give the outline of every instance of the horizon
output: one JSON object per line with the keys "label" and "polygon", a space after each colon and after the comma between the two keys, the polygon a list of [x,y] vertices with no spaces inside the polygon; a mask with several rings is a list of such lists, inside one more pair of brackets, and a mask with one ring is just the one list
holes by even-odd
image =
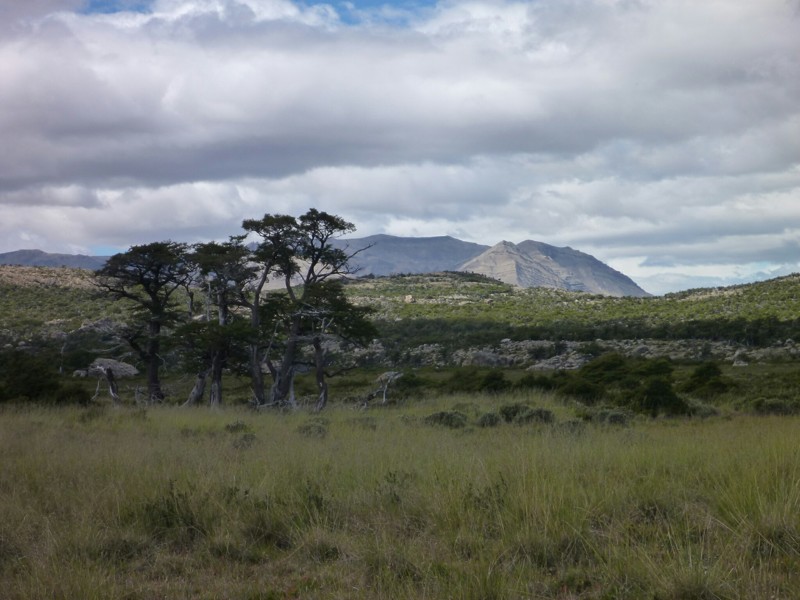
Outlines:
{"label": "horizon", "polygon": [[495,239],[539,241],[588,253],[650,290],[673,291],[759,281],[800,271],[800,50],[798,2],[733,0],[723,3],[536,0],[294,2],[290,0],[41,0],[0,3],[0,133],[14,151],[0,156],[0,253],[28,246],[52,253],[104,255],[156,239],[213,240],[234,233],[242,220],[266,213],[299,214],[312,205],[355,223],[358,237],[382,234],[404,237],[448,236],[491,246]]}
{"label": "horizon", "polygon": [[[762,278],[730,282],[722,285],[711,282],[707,285],[698,285],[693,287],[676,289],[672,286],[659,291],[645,288],[637,281],[624,272],[620,272],[630,279],[644,291],[654,297],[660,297],[673,293],[687,292],[705,289],[717,289],[764,282],[800,274],[800,269],[780,275],[766,276]],[[38,248],[20,248],[16,250],[5,252],[0,252],[0,256],[21,252],[34,252],[49,255],[78,256],[89,258],[107,258],[128,249],[116,250],[109,249],[108,253],[96,253],[92,254],[80,253],[55,253],[47,252]],[[367,238],[380,236],[401,239],[428,239],[447,238],[462,242],[467,242],[449,235],[419,236],[400,236],[380,233],[368,236],[354,237],[343,237],[338,239],[343,241],[362,240]],[[514,245],[518,245],[528,241],[543,243],[536,240],[527,239],[516,242],[502,240],[493,244],[478,244],[488,249],[503,243],[510,243]],[[582,252],[581,250],[567,246],[555,246],[560,249],[570,249]],[[15,266],[25,266],[6,263],[0,263],[0,265]]]}

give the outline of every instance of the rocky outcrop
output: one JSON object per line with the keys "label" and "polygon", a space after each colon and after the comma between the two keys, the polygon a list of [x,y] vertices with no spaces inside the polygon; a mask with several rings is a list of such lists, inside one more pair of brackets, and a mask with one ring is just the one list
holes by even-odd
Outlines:
{"label": "rocky outcrop", "polygon": [[139,372],[133,365],[112,359],[102,358],[98,358],[93,361],[88,370],[88,374],[102,374],[109,367],[116,379],[136,376]]}
{"label": "rocky outcrop", "polygon": [[766,348],[747,348],[730,342],[711,342],[700,340],[633,340],[597,340],[593,343],[569,341],[554,342],[546,340],[501,341],[499,345],[458,349],[448,356],[439,344],[429,344],[410,350],[408,354],[409,364],[416,366],[471,366],[479,368],[502,368],[507,367],[526,368],[530,370],[570,370],[580,368],[600,352],[618,352],[626,356],[652,359],[662,357],[678,360],[713,360],[742,367],[749,362],[756,362],[797,359],[800,355],[800,347],[791,340]]}

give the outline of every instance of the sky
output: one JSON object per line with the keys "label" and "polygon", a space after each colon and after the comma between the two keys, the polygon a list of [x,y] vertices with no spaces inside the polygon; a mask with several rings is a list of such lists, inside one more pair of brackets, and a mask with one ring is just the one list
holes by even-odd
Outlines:
{"label": "sky", "polygon": [[294,2],[290,0],[0,0],[0,252],[36,248],[51,252],[110,254],[137,244],[169,239],[187,242],[221,240],[241,232],[241,220],[274,213],[299,215],[312,207],[342,216],[357,225],[356,238],[379,233],[403,236],[451,236],[488,245],[531,239],[588,252],[624,273],[652,293],[753,281],[800,271],[800,0],[466,0]]}

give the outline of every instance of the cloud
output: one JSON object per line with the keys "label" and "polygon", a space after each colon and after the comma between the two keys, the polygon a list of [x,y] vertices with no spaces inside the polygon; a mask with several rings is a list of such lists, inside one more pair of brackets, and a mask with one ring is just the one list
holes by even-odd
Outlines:
{"label": "cloud", "polygon": [[652,277],[653,269],[690,271],[703,264],[767,264],[756,273],[770,273],[770,265],[790,265],[800,214],[800,48],[797,9],[782,0],[713,2],[629,0],[448,1],[422,7],[405,4],[377,8],[298,3],[287,0],[154,0],[145,11],[77,12],[84,3],[41,1],[0,6],[0,136],[7,141],[0,157],[0,251],[15,249],[25,241],[53,251],[102,245],[120,247],[162,237],[191,240],[235,234],[241,220],[268,212],[300,212],[314,205],[357,222],[359,234],[452,235],[485,243],[532,238],[591,251],[633,276]]}

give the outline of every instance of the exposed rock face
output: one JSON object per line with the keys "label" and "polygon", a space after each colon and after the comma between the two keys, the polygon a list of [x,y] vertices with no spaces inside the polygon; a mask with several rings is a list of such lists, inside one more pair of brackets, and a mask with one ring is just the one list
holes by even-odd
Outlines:
{"label": "exposed rock face", "polygon": [[510,242],[501,242],[490,248],[480,255],[465,262],[457,270],[482,274],[521,287],[544,287],[574,291],[580,291],[613,296],[633,296],[640,297],[649,295],[628,277],[589,255],[570,248],[560,248],[539,242],[529,240],[516,245]]}

